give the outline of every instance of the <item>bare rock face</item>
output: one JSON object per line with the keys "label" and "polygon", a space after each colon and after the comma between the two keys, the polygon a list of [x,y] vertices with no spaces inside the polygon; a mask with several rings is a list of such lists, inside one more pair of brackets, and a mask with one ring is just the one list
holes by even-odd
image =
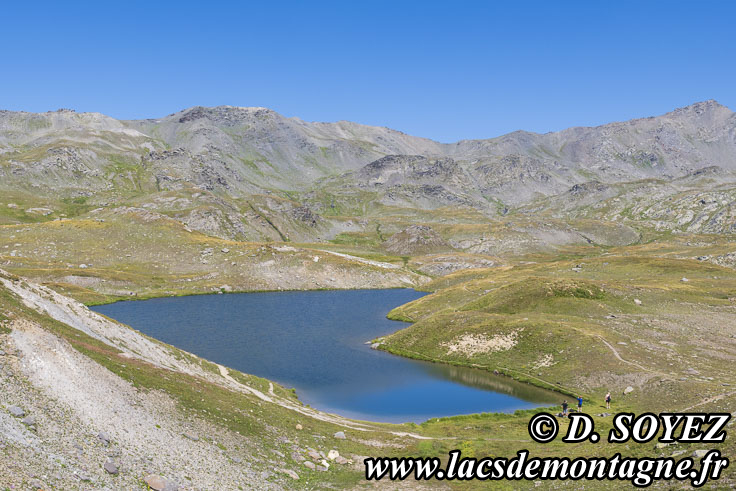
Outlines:
{"label": "bare rock face", "polygon": [[386,250],[392,253],[402,255],[415,255],[450,250],[451,246],[430,227],[422,225],[413,225],[393,235],[385,242],[384,246]]}

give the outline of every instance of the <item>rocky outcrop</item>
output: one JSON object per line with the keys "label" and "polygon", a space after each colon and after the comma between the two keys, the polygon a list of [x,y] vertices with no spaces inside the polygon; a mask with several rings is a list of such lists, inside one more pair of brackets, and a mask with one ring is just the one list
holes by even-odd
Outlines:
{"label": "rocky outcrop", "polygon": [[430,227],[422,225],[413,225],[391,236],[384,244],[384,248],[389,252],[400,255],[417,255],[449,250],[452,247]]}

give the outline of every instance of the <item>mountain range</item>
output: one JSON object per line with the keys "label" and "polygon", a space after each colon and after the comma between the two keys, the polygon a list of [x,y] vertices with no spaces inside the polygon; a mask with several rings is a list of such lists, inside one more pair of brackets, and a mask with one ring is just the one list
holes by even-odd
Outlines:
{"label": "mountain range", "polygon": [[676,231],[731,232],[734,226],[731,208],[736,171],[736,113],[710,99],[659,116],[542,134],[519,131],[491,139],[441,143],[386,128],[348,122],[316,123],[285,117],[267,108],[193,107],[159,119],[124,121],[96,113],[78,113],[67,109],[44,113],[0,111],[0,189],[20,210],[0,214],[0,220],[14,224],[35,213],[49,219],[124,206],[160,212],[207,234],[244,240],[332,241],[341,234],[366,233],[366,218],[393,216],[421,222],[479,222],[513,216],[528,217],[549,216],[568,221],[583,218]]}

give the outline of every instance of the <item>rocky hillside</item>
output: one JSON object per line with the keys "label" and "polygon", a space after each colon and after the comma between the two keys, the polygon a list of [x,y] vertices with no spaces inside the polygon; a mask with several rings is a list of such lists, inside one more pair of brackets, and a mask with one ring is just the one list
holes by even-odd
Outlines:
{"label": "rocky hillside", "polygon": [[[661,116],[589,128],[575,128],[541,135],[521,131],[486,140],[468,140],[446,145],[387,129],[346,122],[330,123],[309,123],[296,118],[287,118],[267,109],[223,106],[214,108],[194,107],[157,120],[120,121],[95,113],[78,114],[68,110],[39,114],[0,111],[0,160],[4,184],[54,184],[54,190],[84,186],[89,191],[103,191],[113,179],[132,181],[140,187],[167,189],[189,183],[235,195],[244,195],[257,189],[282,190],[304,189],[320,178],[362,168],[357,177],[365,177],[387,163],[371,164],[388,155],[416,155],[437,159],[432,171],[425,165],[421,180],[438,184],[448,170],[455,174],[455,185],[464,185],[469,178],[485,197],[497,197],[519,204],[536,193],[551,194],[564,191],[574,184],[594,180],[611,183],[653,178],[676,178],[713,165],[728,171],[736,171],[736,114],[714,101],[703,101]],[[461,164],[461,170],[447,169],[456,165],[448,157]]]}
{"label": "rocky hillside", "polygon": [[421,437],[406,431],[411,425],[391,426],[357,422],[302,406],[292,392],[264,379],[231,370],[145,336],[51,290],[0,270],[0,485],[4,489],[152,489],[160,491],[207,489],[282,489],[312,487],[349,488],[361,481],[364,455],[392,453]]}
{"label": "rocky hillside", "polygon": [[[310,123],[262,108],[196,107],[155,120],[121,121],[102,115],[64,110],[40,114],[0,111],[0,223],[16,227],[4,245],[11,251],[28,232],[22,225],[70,218],[94,222],[119,222],[123,229],[131,224],[167,223],[170,229],[181,229],[220,239],[250,242],[332,243],[350,248],[335,252],[402,255],[404,238],[388,239],[413,225],[429,226],[437,236],[431,253],[457,252],[492,256],[556,250],[572,245],[625,245],[666,233],[732,233],[736,226],[736,114],[714,101],[705,101],[656,117],[544,134],[517,132],[491,139],[443,144],[388,129],[348,123]],[[78,256],[67,263],[89,262]],[[165,242],[168,232],[156,235]]]}

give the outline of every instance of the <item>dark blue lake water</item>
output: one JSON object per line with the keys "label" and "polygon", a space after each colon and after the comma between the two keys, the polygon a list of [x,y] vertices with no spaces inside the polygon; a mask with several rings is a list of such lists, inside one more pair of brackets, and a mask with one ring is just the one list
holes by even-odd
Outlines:
{"label": "dark blue lake water", "polygon": [[390,422],[420,422],[433,417],[483,412],[507,412],[557,403],[559,395],[480,370],[448,366],[407,359],[371,349],[365,342],[406,327],[404,323],[388,320],[385,316],[392,308],[421,297],[423,293],[405,289],[365,290],[253,293],[162,298],[138,301],[127,301],[92,308],[150,336],[226,366],[273,380],[288,388],[294,387],[303,402],[319,409],[357,419]]}

